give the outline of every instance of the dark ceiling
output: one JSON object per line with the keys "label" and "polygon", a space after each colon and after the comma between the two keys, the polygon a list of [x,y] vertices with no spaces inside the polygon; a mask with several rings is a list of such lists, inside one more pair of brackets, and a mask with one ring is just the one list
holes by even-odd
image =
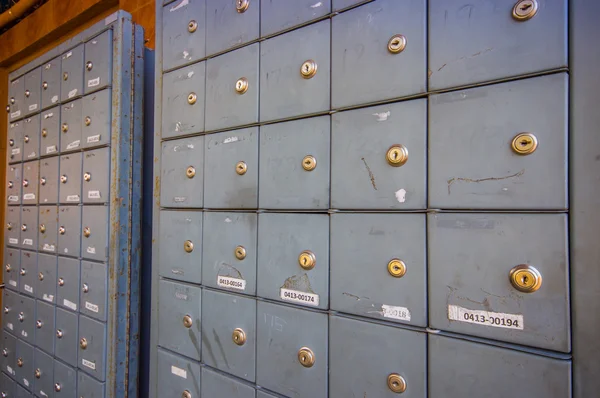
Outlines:
{"label": "dark ceiling", "polygon": [[[29,10],[20,18],[1,28],[0,29],[0,34],[4,33],[5,31],[9,29],[16,24],[22,19],[33,12],[48,0],[38,0],[33,8]],[[6,11],[16,4],[20,0],[0,0],[0,14]]]}

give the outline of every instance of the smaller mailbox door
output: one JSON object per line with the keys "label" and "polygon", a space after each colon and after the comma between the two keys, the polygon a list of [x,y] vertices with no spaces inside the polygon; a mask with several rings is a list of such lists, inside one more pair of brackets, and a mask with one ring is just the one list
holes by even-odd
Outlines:
{"label": "smaller mailbox door", "polygon": [[9,111],[9,121],[13,121],[19,119],[25,115],[24,104],[24,92],[25,78],[26,77],[22,76],[10,82],[9,83],[9,108],[7,108]]}
{"label": "smaller mailbox door", "polygon": [[158,348],[157,361],[158,372],[157,393],[157,397],[175,397],[184,396],[186,390],[193,397],[200,397],[201,373],[201,368],[199,363]]}
{"label": "smaller mailbox door", "polygon": [[50,156],[58,153],[60,148],[61,128],[60,118],[61,116],[61,107],[57,106],[41,113],[40,120],[41,129],[40,148],[40,156]]}
{"label": "smaller mailbox door", "polygon": [[161,164],[162,170],[160,190],[161,194],[160,199],[161,206],[166,207],[203,207],[204,157],[204,136],[199,137],[189,138],[173,141],[164,142],[162,145],[162,157]]}
{"label": "smaller mailbox door", "polygon": [[21,209],[18,207],[8,206],[6,209],[5,223],[6,222],[5,244],[9,246],[13,246],[17,247],[20,246],[20,242],[21,226],[20,222],[21,218]]}
{"label": "smaller mailbox door", "polygon": [[24,123],[21,119],[21,121],[10,123],[9,127],[8,136],[8,158],[9,163],[14,163],[22,161],[23,157],[24,131]]}
{"label": "smaller mailbox door", "polygon": [[38,269],[38,256],[37,252],[33,252],[24,250],[21,253],[21,263],[19,283],[19,290],[22,294],[30,296],[35,296],[35,289],[37,284],[38,274],[37,267]]}
{"label": "smaller mailbox door", "polygon": [[81,241],[81,256],[86,259],[103,261],[108,258],[109,222],[109,206],[84,206],[82,212]]}
{"label": "smaller mailbox door", "polygon": [[84,314],[101,321],[106,321],[107,315],[107,284],[108,276],[106,264],[87,261],[81,261],[81,284],[80,305],[81,303],[80,313]]}
{"label": "smaller mailbox door", "polygon": [[60,132],[61,130],[60,147],[61,153],[69,152],[79,150],[82,146],[81,139],[82,141],[82,129],[83,121],[82,112],[83,114],[82,105],[82,98],[69,103],[61,105],[61,112],[60,119],[61,117]]}
{"label": "smaller mailbox door", "polygon": [[66,365],[59,361],[55,360],[54,371],[54,380],[55,384],[54,386],[56,394],[55,395],[56,398],[75,398],[77,390],[76,391],[77,375],[76,370],[70,366]]}
{"label": "smaller mailbox door", "polygon": [[21,241],[21,248],[30,250],[34,250],[37,248],[38,228],[38,206],[28,206],[26,207],[21,207],[21,227],[20,225],[21,233],[20,237]]}
{"label": "smaller mailbox door", "polygon": [[58,235],[58,206],[39,206],[38,237],[38,250],[45,253],[57,253]]}
{"label": "smaller mailbox door", "polygon": [[22,164],[16,164],[7,166],[8,170],[7,177],[7,205],[21,205],[22,181]]}
{"label": "smaller mailbox door", "polygon": [[34,354],[34,373],[33,382],[34,380],[32,391],[37,396],[48,398],[50,397],[54,397],[54,359],[50,356],[36,348]]}
{"label": "smaller mailbox door", "polygon": [[55,353],[54,346],[56,330],[55,315],[55,308],[53,305],[37,300],[36,305],[35,340],[35,346],[52,355]]}
{"label": "smaller mailbox door", "polygon": [[84,204],[93,203],[108,203],[110,199],[110,190],[109,186],[110,176],[110,148],[103,148],[84,152],[83,159],[83,173],[82,192]]}
{"label": "smaller mailbox door", "polygon": [[48,158],[42,158],[40,161],[39,195],[39,204],[53,204],[58,203],[59,181],[59,169],[60,157],[56,156]]}
{"label": "smaller mailbox door", "polygon": [[81,207],[77,206],[59,206],[58,249],[58,254],[68,256],[79,257],[81,246]]}
{"label": "smaller mailbox door", "polygon": [[63,54],[61,62],[62,77],[61,84],[61,102],[65,102],[82,95],[84,91],[83,88],[84,62],[84,44],[81,44],[76,47]]}
{"label": "smaller mailbox door", "polygon": [[22,195],[23,193],[22,204],[25,205],[34,205],[38,203],[39,173],[40,161],[31,161],[23,164],[23,179],[22,183],[23,187]]}
{"label": "smaller mailbox door", "polygon": [[79,369],[84,371],[101,381],[105,381],[106,375],[105,363],[106,359],[106,324],[80,315],[79,318],[79,326],[78,355],[79,359],[78,364]]}
{"label": "smaller mailbox door", "polygon": [[79,309],[79,298],[80,276],[80,260],[72,258],[58,257],[57,277],[57,305],[75,312]]}
{"label": "smaller mailbox door", "polygon": [[214,397],[243,398],[255,398],[255,390],[253,386],[242,382],[209,369],[207,366],[202,369],[202,397]]}
{"label": "smaller mailbox door", "polygon": [[296,0],[292,2],[281,2],[266,0],[261,0],[261,23],[260,25],[262,37],[286,30],[324,16],[330,13],[331,9],[330,0],[315,2],[311,0]]}
{"label": "smaller mailbox door", "polygon": [[18,338],[27,342],[30,344],[34,344],[35,338],[35,299],[21,295],[17,297],[17,302],[18,312],[16,315],[17,320],[15,323],[15,332]]}
{"label": "smaller mailbox door", "polygon": [[36,114],[24,120],[24,138],[23,136],[24,143],[24,147],[23,154],[24,160],[29,160],[39,158],[40,154],[40,143],[41,123],[41,119],[40,114]]}
{"label": "smaller mailbox door", "polygon": [[82,131],[82,144],[83,148],[102,146],[110,143],[111,137],[111,111],[112,113],[111,92],[110,88],[88,95],[83,98],[82,109],[82,116],[83,120]]}
{"label": "smaller mailbox door", "polygon": [[61,77],[61,57],[57,57],[42,66],[41,101],[42,109],[46,109],[55,105],[59,102],[60,97]]}
{"label": "smaller mailbox door", "polygon": [[71,366],[76,367],[77,365],[78,343],[78,318],[77,314],[58,308],[56,310],[56,323],[55,346],[55,353],[56,357],[64,361]]}
{"label": "smaller mailbox door", "polygon": [[16,347],[17,359],[17,363],[15,379],[20,385],[25,386],[29,392],[33,386],[34,378],[34,350],[33,346],[21,340],[17,340]]}
{"label": "smaller mailbox door", "polygon": [[36,293],[36,297],[39,299],[49,303],[55,303],[57,284],[57,256],[40,253],[38,256],[38,269]]}
{"label": "smaller mailbox door", "polygon": [[43,68],[39,67],[27,73],[24,78],[24,116],[30,115],[34,113],[39,112],[41,104],[41,81],[42,69]]}
{"label": "smaller mailbox door", "polygon": [[21,266],[21,252],[19,249],[11,248],[6,248],[4,251],[4,263],[3,272],[4,278],[3,280],[7,288],[13,290],[18,290],[19,282],[19,273]]}
{"label": "smaller mailbox door", "polygon": [[252,1],[246,0],[225,2],[221,0],[207,0],[206,11],[208,17],[206,19],[206,54],[211,55],[243,44],[259,38],[259,20],[260,12],[259,1]]}
{"label": "smaller mailbox door", "polygon": [[77,204],[81,202],[82,170],[82,153],[72,153],[74,154],[62,155],[60,158],[60,175],[59,179],[60,183],[59,190],[59,199],[61,204]]}
{"label": "smaller mailbox door", "polygon": [[112,79],[112,54],[113,50],[112,29],[109,29],[85,43],[85,59],[84,86],[85,95],[111,85]]}
{"label": "smaller mailbox door", "polygon": [[6,373],[11,377],[15,377],[16,359],[16,343],[17,339],[9,333],[3,330],[2,335],[2,356],[0,359],[0,363],[2,367],[3,375]]}
{"label": "smaller mailbox door", "polygon": [[90,398],[101,398],[105,397],[105,383],[101,383],[85,373],[81,371],[77,371],[77,392],[79,397]]}
{"label": "smaller mailbox door", "polygon": [[174,3],[163,7],[162,14],[163,23],[162,46],[163,70],[169,70],[196,61],[205,57],[206,19],[206,0],[178,0]]}

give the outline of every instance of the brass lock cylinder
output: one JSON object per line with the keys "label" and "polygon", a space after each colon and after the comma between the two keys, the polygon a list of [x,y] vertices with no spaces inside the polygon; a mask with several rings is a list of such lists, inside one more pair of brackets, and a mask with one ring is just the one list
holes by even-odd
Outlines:
{"label": "brass lock cylinder", "polygon": [[19,367],[23,367],[24,363],[23,359],[22,358],[18,358],[17,361],[17,366]]}
{"label": "brass lock cylinder", "polygon": [[86,227],[88,226],[84,227],[83,232],[84,237],[88,238],[89,237],[91,236],[91,231],[90,227]]}
{"label": "brass lock cylinder", "polygon": [[387,48],[390,53],[395,54],[402,52],[406,47],[406,45],[407,41],[405,36],[400,34],[398,34],[393,36],[389,39]]}
{"label": "brass lock cylinder", "polygon": [[306,347],[302,347],[298,352],[298,359],[300,363],[303,367],[309,368],[313,366],[315,362],[315,357],[314,353],[310,348]]}
{"label": "brass lock cylinder", "polygon": [[194,245],[192,241],[190,240],[186,240],[184,243],[184,251],[187,253],[191,253],[194,249]]}
{"label": "brass lock cylinder", "polygon": [[196,103],[197,99],[197,95],[193,92],[188,95],[187,100],[188,104],[192,105]]}
{"label": "brass lock cylinder", "polygon": [[87,348],[88,344],[87,339],[85,338],[81,338],[80,341],[80,348],[84,350]]}
{"label": "brass lock cylinder", "polygon": [[25,92],[25,96],[28,98],[30,95],[30,90],[26,90]]}
{"label": "brass lock cylinder", "polygon": [[393,392],[396,393],[401,393],[405,392],[406,388],[406,382],[404,378],[400,375],[395,373],[393,373],[388,376],[387,381],[388,388]]}
{"label": "brass lock cylinder", "polygon": [[537,149],[538,143],[537,137],[531,133],[520,133],[515,136],[511,142],[511,146],[514,152],[519,155],[528,155],[532,153]]}
{"label": "brass lock cylinder", "polygon": [[314,77],[317,72],[317,67],[318,69],[317,63],[313,60],[307,60],[301,65],[300,72],[302,77],[306,79],[310,79],[310,78]]}
{"label": "brass lock cylinder", "polygon": [[92,121],[91,118],[92,117],[86,116],[84,120],[84,122],[86,126],[90,126]]}
{"label": "brass lock cylinder", "polygon": [[66,228],[64,226],[60,226],[58,230],[58,231],[60,235],[64,235],[66,232]]}
{"label": "brass lock cylinder", "polygon": [[515,20],[520,21],[526,21],[534,17],[538,10],[538,2],[535,0],[519,0],[514,6],[512,11],[512,15]]}
{"label": "brass lock cylinder", "polygon": [[43,89],[46,90],[47,90],[48,86],[48,84],[45,80],[42,84]]}
{"label": "brass lock cylinder", "polygon": [[41,371],[39,368],[35,370],[34,375],[38,380],[41,376]]}
{"label": "brass lock cylinder", "polygon": [[387,269],[390,275],[397,278],[400,278],[404,276],[406,272],[406,265],[402,260],[394,258],[388,262]]}
{"label": "brass lock cylinder", "polygon": [[42,129],[41,133],[42,137],[45,137],[43,138],[47,137],[48,132],[47,129],[43,128],[45,129]]}
{"label": "brass lock cylinder", "polygon": [[28,180],[23,180],[22,185],[23,183],[23,187],[28,187],[29,183]]}
{"label": "brass lock cylinder", "polygon": [[183,318],[183,324],[185,328],[189,328],[188,329],[192,327],[193,323],[192,317],[189,315],[185,315]]}
{"label": "brass lock cylinder", "polygon": [[39,228],[39,232],[43,234],[44,232],[45,234],[46,228],[44,224],[43,224],[41,224]]}
{"label": "brass lock cylinder", "polygon": [[403,166],[407,162],[408,158],[408,151],[406,147],[400,144],[390,146],[386,154],[386,159],[388,163],[392,166],[397,167]]}
{"label": "brass lock cylinder", "polygon": [[245,259],[246,255],[246,249],[242,246],[237,246],[234,251],[234,256],[235,254],[236,259],[241,260]]}
{"label": "brass lock cylinder", "polygon": [[90,61],[89,60],[86,64],[86,69],[87,71],[91,71],[93,68],[93,63]]}
{"label": "brass lock cylinder", "polygon": [[233,332],[232,335],[232,339],[235,344],[239,346],[241,346],[245,344],[246,340],[246,335],[244,331],[240,328],[236,328]]}
{"label": "brass lock cylinder", "polygon": [[43,325],[43,322],[41,320],[37,320],[36,323],[36,327],[39,329],[41,329]]}
{"label": "brass lock cylinder", "polygon": [[236,81],[235,87],[235,91],[239,94],[243,94],[246,93],[249,87],[249,85],[248,81],[244,76]]}
{"label": "brass lock cylinder", "polygon": [[316,257],[314,253],[310,251],[306,250],[306,251],[301,252],[298,258],[298,262],[301,267],[305,270],[310,270],[314,268],[316,264]]}
{"label": "brass lock cylinder", "polygon": [[311,171],[315,169],[317,165],[317,161],[315,157],[311,155],[308,155],[303,158],[302,162],[302,166],[305,171]]}
{"label": "brass lock cylinder", "polygon": [[239,13],[243,13],[249,8],[250,0],[236,0],[236,11]]}
{"label": "brass lock cylinder", "polygon": [[91,181],[91,173],[87,172],[85,172],[83,176],[84,181],[88,182]]}
{"label": "brass lock cylinder", "polygon": [[38,275],[38,279],[41,281],[45,280],[44,279],[44,274],[41,272],[39,272]]}
{"label": "brass lock cylinder", "polygon": [[40,183],[41,185],[45,185],[46,183],[46,179],[45,177],[41,177],[40,179]]}
{"label": "brass lock cylinder", "polygon": [[193,178],[195,176],[196,172],[195,168],[193,166],[189,166],[186,170],[186,174],[187,178]]}
{"label": "brass lock cylinder", "polygon": [[63,133],[67,133],[68,131],[68,125],[67,123],[63,123],[61,127],[61,129]]}
{"label": "brass lock cylinder", "polygon": [[25,143],[29,143],[30,139],[28,135],[25,135],[24,137],[24,141]]}
{"label": "brass lock cylinder", "polygon": [[187,390],[184,390],[184,391],[181,396],[183,398],[192,398],[192,394]]}
{"label": "brass lock cylinder", "polygon": [[531,293],[539,290],[542,284],[542,275],[536,268],[528,264],[521,264],[512,268],[509,273],[509,280],[514,288],[523,293]]}
{"label": "brass lock cylinder", "polygon": [[198,26],[197,22],[195,20],[191,20],[188,24],[188,31],[189,33],[193,33],[197,30]]}
{"label": "brass lock cylinder", "polygon": [[235,168],[236,172],[238,175],[242,175],[246,174],[247,170],[247,164],[243,161],[239,161],[238,163],[237,161]]}

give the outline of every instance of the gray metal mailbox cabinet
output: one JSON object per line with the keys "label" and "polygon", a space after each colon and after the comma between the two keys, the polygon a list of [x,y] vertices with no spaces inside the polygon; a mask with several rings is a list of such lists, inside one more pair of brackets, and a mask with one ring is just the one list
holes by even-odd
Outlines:
{"label": "gray metal mailbox cabinet", "polygon": [[6,237],[3,268],[6,285],[3,318],[2,376],[0,382],[1,396],[121,398],[138,396],[139,308],[141,231],[140,227],[143,129],[142,118],[144,66],[143,28],[133,23],[129,14],[118,11],[10,74],[8,156]]}

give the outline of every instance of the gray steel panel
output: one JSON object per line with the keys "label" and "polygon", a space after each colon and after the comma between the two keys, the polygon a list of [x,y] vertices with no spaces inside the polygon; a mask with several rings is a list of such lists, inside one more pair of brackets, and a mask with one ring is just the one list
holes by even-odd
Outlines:
{"label": "gray steel panel", "polygon": [[33,396],[28,390],[23,387],[19,385],[17,385],[16,388],[15,397],[18,398],[32,398]]}
{"label": "gray steel panel", "polygon": [[[331,233],[330,260],[331,276],[330,293],[331,309],[362,316],[427,327],[427,289],[425,241],[425,214],[333,214],[331,218]],[[393,277],[388,270],[388,264],[393,258],[403,261],[406,267],[406,274],[400,277]]]}
{"label": "gray steel panel", "polygon": [[40,136],[41,129],[40,114],[37,114],[23,120],[24,126],[24,135],[23,156],[24,160],[27,160],[39,158],[40,154]]}
{"label": "gray steel panel", "polygon": [[489,398],[526,397],[571,398],[571,361],[547,358],[522,352],[435,335],[429,335],[428,354],[429,398],[463,398],[467,396],[476,396]]}
{"label": "gray steel panel", "polygon": [[9,333],[3,330],[2,335],[2,355],[0,358],[1,371],[13,377],[15,376],[16,362],[16,346],[17,338],[13,336]]}
{"label": "gray steel panel", "polygon": [[61,71],[61,58],[58,57],[46,63],[42,67],[42,73],[41,77],[42,81],[41,104],[42,110],[55,105],[59,102],[60,96],[60,90],[62,78]]}
{"label": "gray steel panel", "polygon": [[527,74],[567,66],[567,0],[538,1],[539,10],[532,19],[525,21],[518,21],[511,17],[515,1],[508,1],[496,5],[483,0],[477,0],[466,5],[462,0],[432,0],[429,4],[429,88],[435,90]]}
{"label": "gray steel panel", "polygon": [[82,163],[83,153],[74,153],[72,154],[64,155],[60,156],[60,172],[59,199],[59,203],[64,204],[76,204],[81,202],[82,170]]}
{"label": "gray steel panel", "polygon": [[[379,101],[426,92],[426,0],[399,1],[395,0],[379,0],[335,16],[332,20],[332,108],[336,108]],[[388,49],[388,43],[392,36],[398,34],[404,35],[407,47],[399,53],[391,53]]]}
{"label": "gray steel panel", "polygon": [[200,364],[158,348],[157,355],[158,379],[157,383],[158,387],[157,397],[179,397],[187,390],[193,398],[200,398],[201,372]]}
{"label": "gray steel panel", "polygon": [[59,181],[59,163],[60,157],[56,156],[48,158],[42,158],[40,161],[40,170],[39,193],[39,204],[53,204],[58,203]]}
{"label": "gray steel panel", "polygon": [[0,390],[3,395],[4,393],[7,398],[11,398],[15,396],[16,392],[16,383],[3,373],[2,373],[0,377]]}
{"label": "gray steel panel", "polygon": [[[260,132],[260,146],[259,207],[269,209],[329,209],[330,173],[330,116],[323,116],[314,118],[262,126]],[[304,158],[310,155],[316,159],[316,168],[310,171],[305,170],[303,166]]]}
{"label": "gray steel panel", "polygon": [[[214,291],[204,290],[202,300],[202,342],[203,362],[207,365],[241,378],[245,379],[251,382],[255,382],[256,344],[256,299],[244,297]],[[233,334],[236,329],[241,329],[245,336],[246,341],[239,345],[233,339]],[[215,396],[215,389],[208,389],[211,393],[206,396]],[[208,382],[205,374],[202,379],[203,386]],[[202,395],[208,394],[204,389]]]}
{"label": "gray steel panel", "polygon": [[81,207],[77,206],[58,206],[59,212],[58,246],[57,250],[58,254],[76,257],[79,257],[81,249]]}
{"label": "gray steel panel", "polygon": [[24,76],[19,77],[19,78],[9,82],[9,99],[8,103],[10,106],[8,118],[9,121],[13,121],[18,119],[24,116],[25,112],[24,107]]}
{"label": "gray steel panel", "polygon": [[16,347],[17,365],[15,379],[20,385],[24,386],[28,391],[33,387],[34,375],[34,347],[21,340],[17,340]]}
{"label": "gray steel panel", "polygon": [[36,294],[37,298],[50,303],[55,303],[56,292],[57,288],[57,257],[53,255],[49,255],[40,253],[38,256],[38,279],[36,289]]}
{"label": "gray steel panel", "polygon": [[34,369],[33,386],[32,390],[36,396],[48,398],[54,397],[54,361],[52,357],[37,349],[35,349],[34,356]]}
{"label": "gray steel panel", "polygon": [[[326,20],[267,40],[261,43],[260,77],[260,121],[266,121],[280,119],[325,111],[329,109],[330,103],[330,21]],[[310,79],[304,79],[299,71],[306,60],[312,60],[316,62],[317,68],[316,74]]]}
{"label": "gray steel panel", "polygon": [[[329,215],[322,214],[260,213],[259,217],[258,240],[257,294],[262,297],[282,301],[289,301],[296,304],[327,309],[329,305]],[[313,252],[315,259],[314,269],[306,270],[300,266],[299,257],[305,251]],[[297,296],[291,298],[288,293]]]}
{"label": "gray steel panel", "polygon": [[41,156],[46,156],[58,153],[60,147],[61,125],[60,121],[61,111],[61,107],[57,106],[41,113],[41,135],[40,152]]}
{"label": "gray steel panel", "polygon": [[61,102],[69,101],[73,98],[83,95],[84,55],[84,44],[81,44],[62,55],[61,68]]}
{"label": "gray steel panel", "polygon": [[56,308],[56,318],[55,356],[70,365],[75,367],[77,366],[78,342],[78,318],[77,314],[66,311],[60,308]]}
{"label": "gray steel panel", "polygon": [[4,329],[11,332],[11,333],[16,334],[16,328],[15,323],[19,321],[17,319],[18,311],[18,300],[19,298],[18,293],[4,288],[4,294],[2,302],[3,306],[4,306],[2,320]]}
{"label": "gray steel panel", "polygon": [[21,204],[22,180],[22,164],[16,164],[7,166],[8,169],[6,181],[7,180],[6,186],[7,204],[10,205],[17,205]]}
{"label": "gray steel panel", "polygon": [[23,106],[24,116],[39,112],[41,105],[41,92],[42,86],[41,77],[42,73],[41,72],[42,68],[39,67],[27,73],[24,78],[24,101]]}
{"label": "gray steel panel", "polygon": [[8,159],[9,163],[13,163],[22,161],[23,155],[23,149],[24,121],[17,121],[9,124],[8,135]]}
{"label": "gray steel panel", "polygon": [[256,398],[277,398],[277,396],[266,392],[261,390],[257,390],[256,393]]}
{"label": "gray steel panel", "polygon": [[[206,106],[205,127],[206,131],[221,129],[244,125],[258,122],[259,76],[259,43],[254,44],[208,60],[206,64]],[[237,81],[243,78],[247,79],[247,91],[241,93],[236,90]],[[218,1],[223,5],[233,8],[233,3]],[[258,8],[252,3],[251,7]]]}
{"label": "gray steel panel", "polygon": [[31,296],[35,296],[35,288],[37,284],[38,277],[37,264],[37,260],[38,256],[37,252],[32,252],[24,250],[21,253],[21,262],[19,282],[19,289],[20,293]]}
{"label": "gray steel panel", "polygon": [[72,258],[60,257],[58,257],[57,276],[57,305],[75,312],[79,309],[80,273],[80,260]]}
{"label": "gray steel panel", "polygon": [[112,66],[113,62],[112,58],[113,50],[113,46],[112,29],[109,29],[85,43],[85,55],[84,90],[85,94],[98,90],[107,86],[111,85],[112,75]]}
{"label": "gray steel panel", "polygon": [[110,170],[110,148],[103,148],[84,152],[83,159],[83,175],[82,192],[84,204],[93,203],[108,203],[110,198],[110,188],[109,184],[111,171]]}
{"label": "gray steel panel", "polygon": [[[568,77],[566,73],[540,77],[433,96],[430,101],[429,124],[429,206],[436,208],[485,209],[566,209],[568,205],[567,188],[567,163]],[[534,133],[539,143],[537,149],[529,155],[519,155],[510,147],[514,137],[521,132]]]}
{"label": "gray steel panel", "polygon": [[21,211],[20,207],[7,206],[6,210],[5,221],[6,222],[5,245],[12,246],[20,246],[20,241],[21,225],[20,223]]}
{"label": "gray steel panel", "polygon": [[220,398],[255,398],[255,390],[251,385],[243,383],[235,379],[225,376],[206,367],[202,368],[202,380],[201,393],[203,397]]}
{"label": "gray steel panel", "polygon": [[426,363],[427,342],[425,333],[401,329],[357,320],[347,319],[336,316],[330,316],[329,348],[330,352],[329,398],[346,398],[354,395],[383,398],[391,398],[399,395],[388,388],[387,379],[390,374],[400,375],[406,381],[406,390],[402,393],[402,397],[427,397],[426,374],[427,370]]}
{"label": "gray steel panel", "polygon": [[77,392],[79,397],[86,398],[105,398],[105,383],[102,383],[94,379],[83,372],[79,371],[77,373]]}
{"label": "gray steel panel", "polygon": [[[281,394],[289,394],[293,392],[295,398],[327,397],[328,388],[328,318],[326,314],[259,301],[257,305],[257,384]],[[298,358],[298,351],[304,347],[308,348],[314,352],[315,363],[312,367],[303,367]]]}
{"label": "gray steel panel", "polygon": [[[429,303],[430,327],[564,352],[570,352],[570,324],[567,217],[563,214],[446,214],[429,215],[428,224]],[[514,288],[508,276],[512,268],[520,264],[529,264],[538,270],[542,278],[541,288],[531,293],[523,293]],[[482,324],[465,322],[466,318],[460,312],[454,313],[449,306],[457,306],[466,310],[492,312],[488,314],[479,313],[479,316],[513,319],[515,315],[521,315],[520,323],[511,328],[511,324],[494,326],[489,319]]]}
{"label": "gray steel panel", "polygon": [[[207,135],[205,141],[204,206],[208,208],[239,208],[243,209],[256,208],[258,204],[258,150],[259,142],[258,127]],[[242,176],[237,173],[238,161],[246,164],[247,170]]]}
{"label": "gray steel panel", "polygon": [[31,344],[33,344],[35,340],[35,299],[20,295],[16,297],[16,305],[18,313],[16,314],[15,327],[15,335],[19,338]]}
{"label": "gray steel panel", "polygon": [[52,304],[48,304],[37,299],[36,304],[36,315],[35,338],[35,346],[52,355],[55,353],[54,344],[56,331],[55,316],[55,308]]}
{"label": "gray steel panel", "polygon": [[21,248],[26,249],[34,250],[37,248],[38,226],[38,206],[29,206],[27,207],[21,207],[21,227],[20,225],[21,232],[20,236],[21,242]]}
{"label": "gray steel panel", "polygon": [[61,105],[61,112],[60,117],[61,121],[60,132],[61,130],[60,149],[61,153],[77,150],[82,147],[81,139],[82,139],[83,114],[82,105],[83,99],[79,99],[69,103]]}
{"label": "gray steel panel", "polygon": [[31,161],[23,164],[23,178],[22,205],[38,204],[39,175],[40,161]]}
{"label": "gray steel panel", "polygon": [[100,261],[104,261],[108,258],[109,242],[109,206],[83,206],[82,217],[82,231],[81,254],[82,258]]}
{"label": "gray steel panel", "polygon": [[85,148],[100,146],[110,143],[111,135],[111,89],[107,89],[85,96],[82,100],[82,115],[83,119],[82,136],[82,147]]}
{"label": "gray steel panel", "polygon": [[206,0],[206,55],[211,55],[232,48],[259,38],[259,19],[260,13],[259,0],[251,1],[247,9],[243,12],[239,12],[236,7],[236,1]]}
{"label": "gray steel panel", "polygon": [[261,10],[261,36],[267,36],[308,22],[325,16],[331,12],[331,0],[328,0],[316,2],[312,0],[279,1],[267,0],[260,0]]}
{"label": "gray steel panel", "polygon": [[37,250],[41,252],[50,253],[57,253],[58,233],[58,206],[39,206],[39,210],[38,243]]}
{"label": "gray steel panel", "polygon": [[[201,291],[200,287],[161,280],[159,284],[158,332],[158,344],[163,347],[196,360],[200,360],[201,356]],[[191,324],[189,328],[184,325],[184,317],[191,317]]]}
{"label": "gray steel panel", "polygon": [[3,282],[6,284],[6,288],[14,290],[18,290],[19,282],[19,273],[21,266],[21,259],[20,250],[13,248],[4,248],[4,253]]}
{"label": "gray steel panel", "polygon": [[365,3],[370,1],[372,0],[331,0],[332,2],[332,7],[334,11],[336,11],[347,8],[352,6],[357,5],[360,3]]}
{"label": "gray steel panel", "polygon": [[[178,0],[176,3],[162,8],[162,39],[161,43],[162,51],[162,69],[167,70],[200,60],[205,57],[205,45],[206,29],[205,25],[206,13],[206,0]],[[191,23],[197,23],[196,31],[190,32],[189,29]],[[160,36],[158,36],[156,41],[160,41]]]}
{"label": "gray steel panel", "polygon": [[80,313],[102,321],[107,321],[107,284],[108,276],[106,264],[87,261],[81,261],[81,282],[80,305],[81,303]]}
{"label": "gray steel panel", "polygon": [[[78,368],[93,376],[100,381],[105,381],[106,377],[106,367],[107,335],[106,324],[91,319],[81,315],[79,318],[79,345],[78,358],[79,356]],[[84,340],[87,345],[82,344]]]}
{"label": "gray steel panel", "polygon": [[[233,213],[205,212],[204,217],[204,227],[207,233],[203,234],[202,266],[202,284],[206,286],[252,295],[256,295],[256,267],[257,245],[257,213]],[[241,259],[236,257],[236,251],[239,246],[244,251]]]}
{"label": "gray steel panel", "polygon": [[[162,146],[160,197],[160,205],[167,207],[202,207],[203,203],[204,159],[204,136],[189,138],[174,141],[164,142]],[[190,168],[193,168],[195,174],[193,176],[185,172]]]}
{"label": "gray steel panel", "polygon": [[203,132],[205,121],[205,84],[206,62],[202,62],[190,66],[167,73],[163,76],[164,84],[164,91],[162,103],[162,138],[169,138],[194,133]]}
{"label": "gray steel panel", "polygon": [[76,398],[76,392],[77,374],[76,370],[68,366],[57,360],[55,360],[54,371],[54,376],[55,398]]}
{"label": "gray steel panel", "polygon": [[[426,145],[426,109],[427,103],[424,98],[410,101],[337,113],[332,116],[331,207],[343,209],[424,209],[426,205],[426,164],[427,160]],[[408,152],[408,160],[400,167],[391,166],[386,159],[387,150],[398,145],[404,146]]]}
{"label": "gray steel panel", "polygon": [[157,243],[159,246],[159,257],[158,266],[160,275],[168,278],[200,284],[202,281],[202,263],[201,258],[202,252],[202,229],[203,223],[202,219],[203,213],[195,211],[169,211],[163,210],[160,214],[160,238]]}

